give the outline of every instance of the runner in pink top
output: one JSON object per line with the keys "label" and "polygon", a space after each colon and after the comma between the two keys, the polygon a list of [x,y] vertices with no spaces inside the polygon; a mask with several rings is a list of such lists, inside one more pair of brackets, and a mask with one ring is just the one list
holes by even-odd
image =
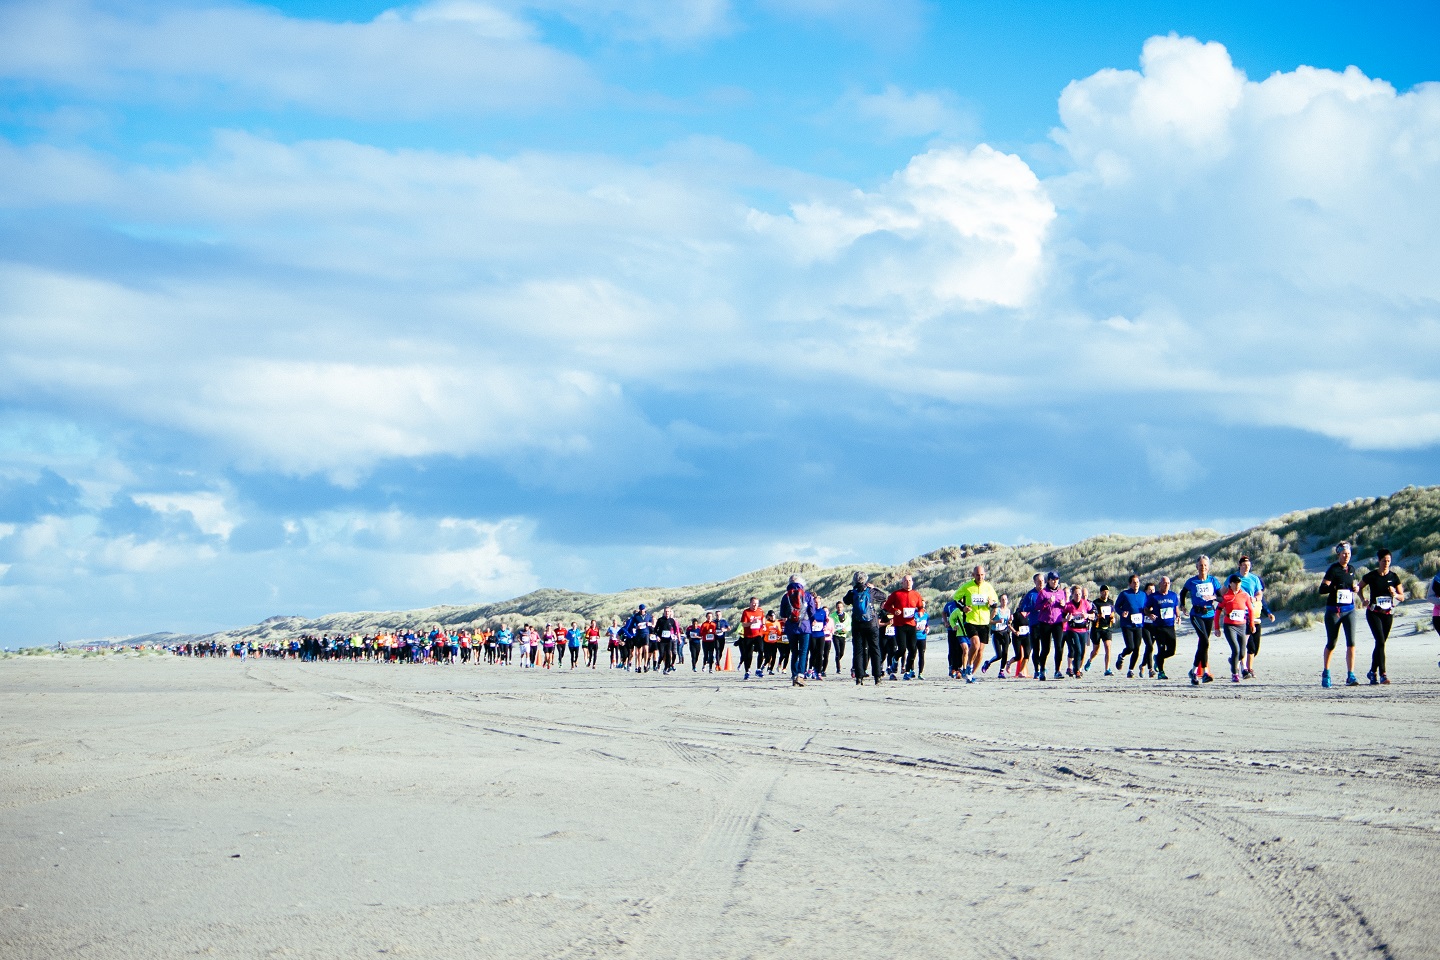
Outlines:
{"label": "runner in pink top", "polygon": [[1083,588],[1079,584],[1071,586],[1070,599],[1062,607],[1065,640],[1068,654],[1068,663],[1065,675],[1078,678],[1083,676],[1083,656],[1088,643],[1089,635],[1094,616],[1094,605],[1085,597]]}

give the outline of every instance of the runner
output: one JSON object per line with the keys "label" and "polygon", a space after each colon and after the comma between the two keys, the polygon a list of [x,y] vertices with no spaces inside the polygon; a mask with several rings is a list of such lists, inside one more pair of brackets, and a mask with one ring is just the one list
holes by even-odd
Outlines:
{"label": "runner", "polygon": [[644,673],[649,669],[650,661],[649,652],[654,621],[653,615],[648,612],[646,605],[642,603],[628,619],[624,631],[630,642],[631,658],[631,668],[633,672]]}
{"label": "runner", "polygon": [[1362,603],[1368,599],[1366,619],[1374,640],[1371,666],[1367,675],[1370,685],[1389,684],[1386,668],[1385,645],[1393,625],[1394,609],[1407,598],[1398,576],[1391,568],[1392,556],[1389,549],[1382,547],[1377,552],[1377,567],[1369,572],[1362,578],[1360,587]]}
{"label": "runner", "polygon": [[713,669],[725,669],[725,661],[726,645],[730,625],[722,611],[715,611],[713,621],[715,625],[714,640],[716,645]]}
{"label": "runner", "polygon": [[1243,589],[1241,574],[1232,574],[1229,578],[1225,591],[1216,605],[1213,627],[1215,632],[1222,632],[1230,648],[1230,663],[1233,683],[1241,682],[1241,672],[1250,634],[1258,619],[1258,605],[1255,599]]}
{"label": "runner", "polygon": [[1343,629],[1346,641],[1347,686],[1359,685],[1354,673],[1354,644],[1357,580],[1354,569],[1350,563],[1351,547],[1348,542],[1342,542],[1335,547],[1336,561],[1330,565],[1323,577],[1318,591],[1326,600],[1325,616],[1326,644],[1323,659],[1321,686],[1327,688],[1331,687],[1329,664],[1339,635]]}
{"label": "runner", "polygon": [[[1177,647],[1177,621],[1180,615],[1181,598],[1171,590],[1171,579],[1167,576],[1161,576],[1157,590],[1147,598],[1147,620],[1155,646],[1155,658],[1149,672],[1150,678],[1154,679],[1158,668],[1159,679],[1168,679],[1164,671],[1165,660],[1174,655]],[[1203,679],[1207,683],[1214,679],[1207,672]],[[1151,652],[1147,643],[1146,660],[1150,662]]]}
{"label": "runner", "polygon": [[1094,605],[1086,598],[1084,588],[1079,584],[1073,584],[1070,589],[1069,598],[1063,608],[1063,618],[1066,653],[1066,676],[1078,679],[1084,676],[1082,661],[1087,647],[1094,616]]}
{"label": "runner", "polygon": [[997,662],[1001,665],[997,675],[999,679],[1007,679],[1006,666],[1009,660],[1013,615],[1009,602],[1008,594],[999,594],[999,604],[992,614],[991,633],[991,640],[995,650],[995,657],[982,664],[982,674],[991,663]]}
{"label": "runner", "polygon": [[[968,654],[967,639],[963,627],[963,609],[952,597],[943,605],[942,614],[946,626],[948,677],[952,679],[961,679],[963,671],[968,662]],[[961,611],[961,617],[956,617],[956,611]]]}
{"label": "runner", "polygon": [[1058,572],[1052,570],[1046,574],[1044,587],[1040,590],[1035,609],[1030,618],[1032,633],[1032,650],[1037,679],[1043,682],[1046,678],[1046,663],[1052,644],[1054,648],[1054,679],[1060,679],[1060,665],[1063,654],[1062,625],[1065,605],[1068,599],[1066,591],[1062,589]]}
{"label": "runner", "polygon": [[569,653],[570,670],[577,669],[580,651],[585,644],[585,633],[578,621],[572,621],[570,628],[566,631],[565,637]]}
{"label": "runner", "polygon": [[741,632],[739,642],[741,666],[744,672],[743,679],[750,679],[752,657],[756,659],[757,677],[763,676],[762,646],[766,635],[766,618],[764,612],[760,607],[758,598],[752,596],[749,601],[749,606],[740,613]]}
{"label": "runner", "polygon": [[[1038,573],[1033,576],[1033,586],[1021,599],[1016,608],[1014,616],[1016,642],[1021,648],[1017,655],[1017,664],[1013,675],[1018,678],[1023,677],[1026,661],[1030,656],[1035,646],[1036,633],[1035,626],[1035,615],[1044,587],[1044,576]],[[1037,677],[1040,663],[1037,659],[1036,665]]]}
{"label": "runner", "polygon": [[662,611],[662,616],[656,620],[653,636],[658,636],[659,649],[658,653],[662,669],[662,675],[667,675],[676,669],[676,641],[682,637],[682,631],[669,606],[665,606]]}
{"label": "runner", "polygon": [[1218,579],[1210,574],[1210,558],[1202,554],[1196,561],[1196,574],[1188,579],[1182,587],[1180,609],[1183,614],[1187,602],[1190,608],[1189,617],[1197,638],[1196,654],[1189,677],[1193,685],[1197,685],[1209,676],[1208,667],[1209,642],[1213,628],[1215,608],[1223,587]]}
{"label": "runner", "polygon": [[813,596],[806,588],[804,581],[797,575],[792,575],[779,604],[780,619],[784,626],[785,635],[791,646],[791,664],[792,686],[804,686],[809,664],[809,651],[813,621],[817,613],[817,606]]}
{"label": "runner", "polygon": [[1095,602],[1095,616],[1091,639],[1091,649],[1083,669],[1088,671],[1096,656],[1100,651],[1103,643],[1104,653],[1102,661],[1104,668],[1104,676],[1114,676],[1110,667],[1111,643],[1112,630],[1116,619],[1114,603],[1110,596],[1110,587],[1102,584]]}
{"label": "runner", "polygon": [[757,676],[762,676],[767,668],[774,675],[783,635],[782,628],[773,611],[766,611],[762,637],[763,641],[762,669],[757,670]]}
{"label": "runner", "polygon": [[586,666],[595,670],[598,660],[598,654],[601,632],[598,625],[598,621],[591,619],[585,629],[586,653]]}
{"label": "runner", "polygon": [[929,614],[922,610],[917,613],[916,620],[916,666],[912,677],[917,680],[923,680],[923,673],[925,665],[928,640]]}
{"label": "runner", "polygon": [[[857,685],[863,685],[867,671],[867,664],[873,673],[873,683],[880,684],[882,672],[879,621],[884,601],[878,590],[870,586],[868,575],[857,571],[852,574],[852,585],[842,601],[851,610],[851,630],[853,639],[852,672]],[[1440,613],[1440,602],[1436,610]]]}
{"label": "runner", "polygon": [[[884,609],[890,616],[896,639],[895,655],[897,660],[904,658],[904,680],[913,679],[916,651],[915,619],[917,614],[925,609],[925,601],[921,594],[914,590],[913,577],[907,574],[902,579],[900,587],[891,593],[885,602]],[[896,671],[893,665],[890,672],[892,680]]]}
{"label": "runner", "polygon": [[1241,672],[1242,679],[1248,679],[1254,676],[1254,658],[1258,655],[1262,631],[1260,617],[1268,618],[1273,624],[1275,617],[1266,604],[1264,597],[1265,589],[1260,576],[1253,572],[1251,559],[1247,554],[1239,557],[1237,575],[1241,576],[1241,586],[1256,602],[1259,612],[1255,621],[1254,628],[1247,640],[1246,662]]}
{"label": "runner", "polygon": [[606,629],[607,644],[610,656],[610,669],[620,668],[630,669],[626,654],[626,646],[624,636],[624,628],[618,617],[612,616],[611,624]]}
{"label": "runner", "polygon": [[704,620],[699,626],[699,632],[703,655],[703,664],[707,673],[714,671],[716,664],[716,641],[717,627],[712,612],[706,612]]}
{"label": "runner", "polygon": [[977,563],[972,569],[972,578],[961,585],[953,594],[953,600],[962,608],[951,615],[952,625],[963,634],[963,662],[961,676],[968,683],[976,682],[975,670],[979,666],[984,649],[990,638],[990,627],[993,610],[999,605],[999,598],[993,585],[987,581],[985,567]]}
{"label": "runner", "polygon": [[[704,644],[705,631],[700,629],[700,621],[695,617],[690,617],[690,626],[685,627],[685,642],[690,643],[690,674],[698,674],[700,670],[700,646]],[[710,616],[707,612],[706,623],[710,622]]]}
{"label": "runner", "polygon": [[809,641],[810,647],[810,669],[811,679],[823,680],[828,669],[831,638],[834,626],[830,619],[829,611],[820,599],[816,597]]}
{"label": "runner", "polygon": [[843,661],[846,651],[848,635],[850,630],[849,619],[846,614],[844,603],[837,601],[835,605],[831,616],[832,630],[832,644],[835,662],[835,671],[838,675],[843,669]]}

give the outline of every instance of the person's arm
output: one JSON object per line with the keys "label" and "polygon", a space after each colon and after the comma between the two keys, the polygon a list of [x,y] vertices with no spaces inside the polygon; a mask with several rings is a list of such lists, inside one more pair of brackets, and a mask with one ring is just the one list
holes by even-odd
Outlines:
{"label": "person's arm", "polygon": [[1186,611],[1187,598],[1189,591],[1186,589],[1189,585],[1188,581],[1181,588],[1179,592],[1179,599],[1178,610],[1180,615],[1184,615]]}
{"label": "person's arm", "polygon": [[1329,593],[1332,586],[1330,576],[1330,572],[1333,568],[1333,564],[1327,570],[1320,584],[1317,592],[1321,595],[1325,595]]}
{"label": "person's arm", "polygon": [[1394,596],[1397,603],[1402,603],[1406,601],[1406,596],[1403,583],[1399,583],[1397,577],[1397,583],[1392,589],[1392,595]]}

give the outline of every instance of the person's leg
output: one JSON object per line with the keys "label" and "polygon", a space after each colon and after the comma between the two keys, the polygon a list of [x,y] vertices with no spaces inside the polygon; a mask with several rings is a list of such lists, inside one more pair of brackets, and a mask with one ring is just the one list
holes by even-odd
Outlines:
{"label": "person's leg", "polygon": [[1140,664],[1141,668],[1145,670],[1154,670],[1153,657],[1155,641],[1155,637],[1154,628],[1147,626],[1142,628],[1141,633],[1144,646],[1143,653]]}
{"label": "person's leg", "polygon": [[843,669],[843,661],[846,651],[846,641],[843,635],[837,634],[833,639],[835,670],[838,675]]}
{"label": "person's leg", "polygon": [[1341,618],[1342,627],[1345,633],[1346,645],[1347,679],[1354,674],[1355,647],[1354,643],[1356,630],[1356,610],[1352,608],[1352,610]]}
{"label": "person's leg", "polygon": [[1240,666],[1242,661],[1248,632],[1244,626],[1227,623],[1223,624],[1223,633],[1230,650],[1229,656],[1232,678],[1238,677]]}
{"label": "person's leg", "polygon": [[1211,620],[1205,617],[1192,613],[1190,621],[1196,632],[1197,642],[1196,651],[1193,664],[1193,669],[1196,674],[1204,672],[1208,666],[1208,645],[1213,624]]}
{"label": "person's leg", "polygon": [[1372,683],[1377,683],[1379,676],[1386,674],[1385,653],[1385,645],[1392,625],[1393,619],[1391,615],[1377,611],[1367,611],[1366,619],[1374,641],[1369,676]]}
{"label": "person's leg", "polygon": [[917,676],[923,676],[925,665],[925,659],[927,642],[917,641],[917,667],[916,672]]}
{"label": "person's leg", "polygon": [[1158,640],[1156,668],[1159,673],[1164,673],[1164,664],[1166,660],[1175,655],[1177,647],[1177,637],[1176,628],[1172,625],[1161,628]]}
{"label": "person's leg", "polygon": [[804,673],[808,666],[809,640],[809,634],[800,634],[792,637],[791,642],[792,647],[791,660],[791,666],[792,680],[799,677]]}
{"label": "person's leg", "polygon": [[1341,621],[1337,614],[1328,608],[1324,615],[1324,623],[1326,635],[1326,642],[1323,655],[1323,671],[1328,675],[1332,656],[1341,630]]}

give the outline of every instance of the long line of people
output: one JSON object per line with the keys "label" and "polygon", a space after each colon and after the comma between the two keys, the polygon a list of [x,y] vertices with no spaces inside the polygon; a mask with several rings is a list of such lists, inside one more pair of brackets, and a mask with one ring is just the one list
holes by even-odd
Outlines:
{"label": "long line of people", "polygon": [[[185,656],[256,656],[307,661],[354,660],[406,663],[517,665],[532,669],[599,669],[603,646],[609,669],[666,675],[689,665],[693,673],[730,669],[731,634],[742,680],[789,674],[792,685],[804,685],[843,671],[848,647],[852,660],[847,674],[856,683],[924,679],[932,613],[908,574],[889,592],[872,584],[867,573],[855,572],[848,592],[830,606],[793,575],[774,610],[764,610],[756,596],[739,613],[736,629],[719,609],[681,624],[668,605],[657,616],[644,605],[602,627],[597,620],[474,629],[378,632],[372,635],[307,635],[280,642],[186,643],[172,650]],[[1263,583],[1247,555],[1224,581],[1212,574],[1210,558],[1202,556],[1177,592],[1167,575],[1143,585],[1133,573],[1122,590],[1100,585],[1093,600],[1085,584],[1063,584],[1057,571],[1034,575],[1033,586],[1016,602],[996,590],[980,563],[944,603],[937,617],[947,639],[948,678],[974,684],[994,666],[997,679],[1032,678],[1039,681],[1084,678],[1098,660],[1105,676],[1167,680],[1166,663],[1177,654],[1180,624],[1187,621],[1195,638],[1195,653],[1187,677],[1194,686],[1212,682],[1210,640],[1224,639],[1231,682],[1254,680],[1265,620],[1274,623]],[[1352,565],[1350,544],[1341,543],[1318,588],[1325,604],[1322,686],[1331,687],[1330,661],[1341,634],[1346,638],[1347,685],[1359,684],[1354,672],[1356,625],[1361,610],[1375,642],[1367,678],[1371,684],[1389,684],[1385,650],[1397,606],[1407,598],[1388,549],[1379,549],[1374,567],[1361,577]],[[1433,625],[1440,633],[1440,576],[1429,583]]]}

